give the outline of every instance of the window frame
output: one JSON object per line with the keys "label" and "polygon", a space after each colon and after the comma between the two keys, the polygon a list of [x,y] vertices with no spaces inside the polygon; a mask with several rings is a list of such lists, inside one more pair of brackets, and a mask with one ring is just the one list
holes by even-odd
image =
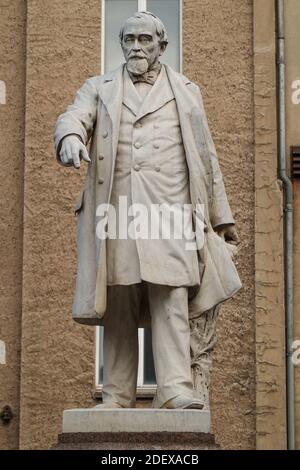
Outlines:
{"label": "window frame", "polygon": [[[99,73],[104,74],[105,64],[105,4],[107,0],[101,0],[101,72]],[[179,0],[179,72],[182,73],[183,65],[183,0]],[[147,0],[137,0],[138,4],[138,11],[143,11],[147,10]]]}
{"label": "window frame", "polygon": [[[137,396],[146,397],[151,397],[155,394],[157,386],[155,385],[143,384],[144,370],[144,360],[139,361],[137,383]],[[97,326],[95,333],[95,351],[96,355],[95,364],[95,388],[96,396],[101,396],[103,386],[100,381],[100,365],[99,361],[100,357],[99,354],[101,334],[100,333],[100,326]],[[144,357],[144,341],[143,328],[138,328],[139,350],[139,359]]]}

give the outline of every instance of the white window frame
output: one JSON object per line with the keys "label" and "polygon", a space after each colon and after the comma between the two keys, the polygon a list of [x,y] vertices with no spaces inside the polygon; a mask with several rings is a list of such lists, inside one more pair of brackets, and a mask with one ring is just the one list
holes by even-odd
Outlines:
{"label": "white window frame", "polygon": [[[144,358],[144,339],[143,328],[139,328],[138,331],[139,355],[139,361],[137,383],[137,396],[141,396],[145,397],[154,395],[157,387],[155,385],[143,384],[144,374],[144,360],[140,360]],[[102,385],[100,382],[100,366],[99,362],[100,354],[99,356],[100,342],[100,327],[97,325],[95,333],[96,354],[95,367],[95,386],[96,394],[101,394],[102,390]]]}
{"label": "white window frame", "polygon": [[[105,67],[105,4],[106,0],[101,0],[101,74],[103,74]],[[183,24],[182,25],[183,17],[183,0],[179,0],[179,31],[180,36],[179,41],[179,47],[180,61],[179,72],[182,73],[183,63]],[[147,11],[147,0],[138,0],[138,11]]]}
{"label": "white window frame", "polygon": [[[144,373],[144,360],[140,360],[144,358],[144,330],[140,327],[138,331],[139,349],[139,361],[137,383],[137,396],[150,397],[154,395],[157,387],[152,385],[145,384],[143,383]],[[101,395],[102,389],[102,385],[100,382],[100,367],[99,360],[100,338],[100,328],[98,325],[95,330],[95,351],[96,355],[95,366],[95,386],[96,394]],[[104,74],[105,64],[105,4],[106,0],[101,0],[101,74]],[[180,36],[179,41],[179,52],[180,56],[179,61],[179,72],[182,72],[182,66],[183,62],[182,57],[182,36],[183,0],[179,0],[179,32]],[[138,11],[147,11],[147,0],[138,0]]]}

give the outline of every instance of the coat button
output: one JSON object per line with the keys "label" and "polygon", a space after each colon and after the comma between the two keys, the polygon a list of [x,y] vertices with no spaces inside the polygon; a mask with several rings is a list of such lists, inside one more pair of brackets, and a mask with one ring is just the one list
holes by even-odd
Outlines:
{"label": "coat button", "polygon": [[143,125],[142,121],[138,121],[134,123],[134,127],[139,128],[141,128]]}
{"label": "coat button", "polygon": [[104,179],[103,178],[99,178],[98,181],[99,184],[103,184],[104,183]]}
{"label": "coat button", "polygon": [[158,143],[154,143],[153,147],[156,149],[159,149],[159,144]]}
{"label": "coat button", "polygon": [[140,169],[140,165],[136,164],[134,166],[134,170],[137,171],[141,170]]}
{"label": "coat button", "polygon": [[136,142],[135,141],[134,146],[136,149],[140,149],[142,145],[141,144],[140,142]]}
{"label": "coat button", "polygon": [[160,172],[160,167],[156,166],[155,169],[156,172]]}
{"label": "coat button", "polygon": [[106,131],[105,130],[102,134],[103,138],[106,138],[108,136],[108,132]]}
{"label": "coat button", "polygon": [[98,160],[103,160],[104,158],[104,156],[103,155],[99,155],[98,158]]}

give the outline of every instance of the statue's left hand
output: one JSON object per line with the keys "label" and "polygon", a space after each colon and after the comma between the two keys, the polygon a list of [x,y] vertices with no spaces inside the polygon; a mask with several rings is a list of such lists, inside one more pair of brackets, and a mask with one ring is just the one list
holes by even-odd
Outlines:
{"label": "statue's left hand", "polygon": [[237,245],[241,242],[240,241],[236,228],[233,224],[224,224],[216,227],[215,226],[215,230],[220,237],[225,241],[230,242],[232,242]]}

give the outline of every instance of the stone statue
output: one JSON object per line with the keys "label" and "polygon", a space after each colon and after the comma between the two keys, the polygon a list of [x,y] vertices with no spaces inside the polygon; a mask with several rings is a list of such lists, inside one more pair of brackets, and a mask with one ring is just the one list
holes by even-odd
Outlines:
{"label": "stone statue", "polygon": [[[215,322],[219,304],[232,296],[242,287],[233,260],[234,245],[238,243],[238,237],[227,198],[215,148],[209,131],[199,87],[195,84],[159,60],[168,45],[166,29],[160,19],[150,12],[137,12],[125,22],[120,31],[120,41],[126,62],[113,72],[88,79],[78,91],[74,102],[57,121],[55,139],[58,160],[62,165],[80,168],[82,159],[88,166],[85,186],[76,204],[75,211],[78,217],[78,268],[72,317],[78,322],[90,325],[104,325],[104,376],[101,408],[126,408],[135,406],[138,358],[138,327],[151,325],[157,389],[152,406],[156,408],[208,408],[208,393],[211,353],[215,340]],[[190,211],[183,211],[188,232],[179,237],[163,237],[160,228],[158,237],[114,237],[109,234],[115,224],[111,212],[119,213],[117,228],[132,222],[136,207],[149,211],[162,205],[179,208],[188,207]],[[133,231],[137,236],[138,224],[134,221]],[[144,228],[147,220],[145,216],[140,225]],[[123,205],[125,200],[130,211],[126,212]]]}

